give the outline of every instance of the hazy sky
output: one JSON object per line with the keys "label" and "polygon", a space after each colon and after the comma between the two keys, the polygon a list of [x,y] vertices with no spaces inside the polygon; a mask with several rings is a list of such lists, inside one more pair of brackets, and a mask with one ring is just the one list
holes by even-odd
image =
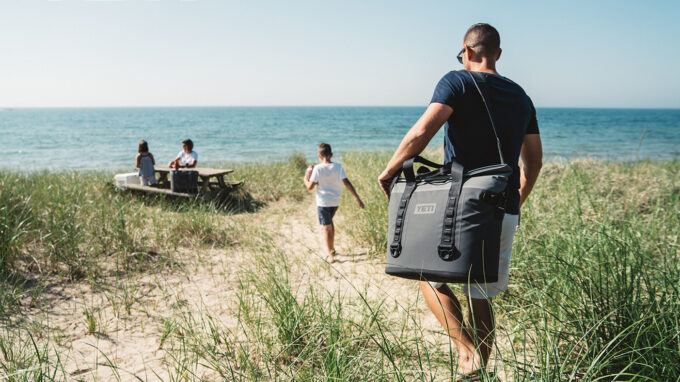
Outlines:
{"label": "hazy sky", "polygon": [[448,71],[462,68],[455,59],[467,27],[476,22],[489,22],[500,30],[503,52],[497,70],[522,85],[538,107],[680,107],[680,1],[466,1],[373,1],[367,0],[317,1],[133,0],[110,1],[58,0],[0,0],[0,107],[47,106],[159,106],[238,105],[426,105],[438,80]]}

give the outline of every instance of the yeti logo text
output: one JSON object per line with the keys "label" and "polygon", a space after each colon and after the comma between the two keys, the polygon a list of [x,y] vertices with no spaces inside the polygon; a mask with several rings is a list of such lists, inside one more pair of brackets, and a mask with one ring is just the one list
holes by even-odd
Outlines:
{"label": "yeti logo text", "polygon": [[414,214],[434,214],[435,212],[436,204],[434,203],[428,203],[426,204],[418,204],[415,206],[415,210]]}

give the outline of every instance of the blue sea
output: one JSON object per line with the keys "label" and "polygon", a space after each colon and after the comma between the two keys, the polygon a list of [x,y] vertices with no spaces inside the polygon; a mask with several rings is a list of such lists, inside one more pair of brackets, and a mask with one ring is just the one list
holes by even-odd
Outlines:
{"label": "blue sea", "polygon": [[[66,169],[75,170],[132,168],[139,140],[146,139],[159,164],[168,162],[180,151],[182,139],[191,138],[202,164],[279,160],[299,151],[313,160],[318,142],[324,141],[332,145],[337,157],[348,151],[373,150],[394,150],[405,133],[424,111],[424,107],[179,107],[175,108],[78,108],[0,109],[0,138],[5,154],[0,162],[0,168],[18,170]],[[680,157],[680,109],[602,109],[538,108],[537,113],[546,160],[568,160],[576,158],[592,158],[606,160],[675,159]],[[444,142],[442,128],[430,146],[439,146]]]}

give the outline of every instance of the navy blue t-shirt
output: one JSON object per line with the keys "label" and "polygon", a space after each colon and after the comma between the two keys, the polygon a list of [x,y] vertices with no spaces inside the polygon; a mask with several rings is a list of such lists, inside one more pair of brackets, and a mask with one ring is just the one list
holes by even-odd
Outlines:
{"label": "navy blue t-shirt", "polygon": [[[465,171],[481,167],[500,163],[496,142],[486,109],[470,75],[465,70],[448,72],[439,82],[435,89],[431,103],[441,103],[452,107],[453,112],[445,126],[444,159],[447,164],[454,159],[464,166]],[[535,108],[530,99],[519,85],[504,77],[479,71],[487,85],[485,89],[479,81],[491,111],[500,141],[504,160],[513,170],[508,186],[506,213],[519,214],[519,198],[520,172],[518,164],[521,147],[526,134],[539,134]]]}

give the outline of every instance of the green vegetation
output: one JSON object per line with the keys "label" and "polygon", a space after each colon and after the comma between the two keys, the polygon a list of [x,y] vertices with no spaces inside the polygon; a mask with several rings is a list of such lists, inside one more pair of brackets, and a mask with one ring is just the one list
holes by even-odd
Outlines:
{"label": "green vegetation", "polygon": [[[428,315],[414,285],[407,282],[389,285],[407,288],[411,298],[399,301],[388,293],[369,292],[378,278],[384,281],[380,263],[385,250],[386,202],[374,180],[390,156],[385,153],[351,153],[342,158],[348,174],[368,208],[361,211],[346,192],[340,214],[355,246],[367,249],[372,260],[364,265],[375,280],[360,280],[293,255],[298,250],[281,248],[273,234],[288,214],[305,209],[312,200],[301,184],[306,159],[298,155],[280,163],[238,165],[233,177],[247,181],[241,190],[223,203],[190,202],[128,194],[112,188],[112,174],[74,173],[0,173],[0,381],[103,379],[97,375],[110,370],[113,379],[130,377],[113,356],[100,349],[99,363],[69,370],[64,357],[72,339],[47,325],[51,319],[41,312],[54,288],[84,288],[95,297],[71,314],[82,335],[106,338],[114,321],[126,325],[142,325],[139,330],[157,338],[155,345],[163,355],[164,380],[455,380],[455,356],[440,329],[422,322]],[[493,301],[499,325],[496,350],[486,380],[543,381],[584,380],[676,381],[680,376],[680,162],[609,163],[580,161],[546,164],[536,188],[523,209],[521,227],[515,239],[510,290]],[[233,301],[226,315],[200,300],[187,301],[174,289],[162,295],[159,280],[177,274],[188,280],[199,267],[209,267]],[[337,278],[343,284],[322,285],[319,277]],[[222,266],[212,253],[230,257],[232,263]],[[140,378],[155,379],[160,370],[149,370]]]}
{"label": "green vegetation", "polygon": [[[550,163],[546,165],[534,192],[523,209],[521,227],[516,236],[513,257],[513,271],[510,290],[495,300],[498,318],[508,342],[513,343],[516,353],[507,354],[499,359],[506,365],[514,365],[514,379],[539,380],[592,380],[602,376],[606,379],[677,380],[680,372],[680,268],[680,162],[607,163],[578,161],[567,164]],[[355,236],[382,255],[386,244],[385,230],[371,230],[371,227],[386,227],[386,205],[378,201],[384,197],[374,187],[367,198],[368,214],[350,207],[348,219],[362,222],[354,230]],[[356,154],[345,157],[345,161],[354,176],[369,181],[359,189],[369,188],[375,169],[389,156]]]}

